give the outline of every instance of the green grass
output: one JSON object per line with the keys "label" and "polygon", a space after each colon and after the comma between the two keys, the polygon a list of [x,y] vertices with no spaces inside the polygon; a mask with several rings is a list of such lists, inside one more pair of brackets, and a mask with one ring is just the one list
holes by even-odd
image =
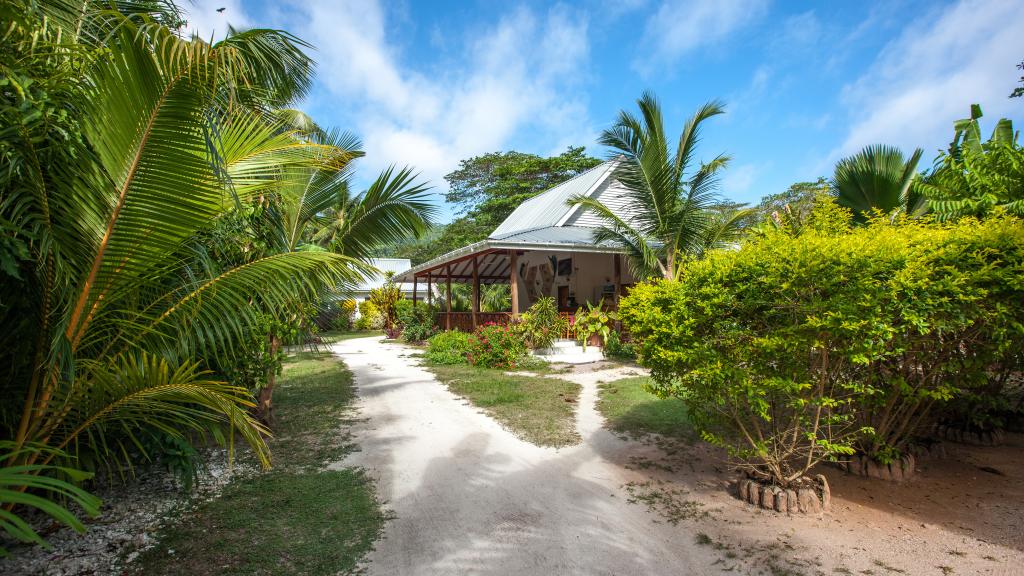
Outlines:
{"label": "green grass", "polygon": [[369,337],[377,336],[382,337],[384,335],[382,331],[373,331],[369,330],[361,331],[355,331],[345,332],[332,330],[330,331],[325,331],[318,334],[324,344],[330,344],[349,339]]}
{"label": "green grass", "polygon": [[605,418],[609,427],[615,431],[640,435],[653,433],[668,437],[691,441],[695,439],[697,435],[690,422],[686,408],[682,401],[676,398],[662,399],[644,390],[644,386],[651,381],[646,377],[636,377],[600,384],[599,391],[598,409]]}
{"label": "green grass", "polygon": [[379,536],[386,518],[374,493],[371,481],[358,469],[325,470],[325,465],[336,461],[355,448],[345,431],[353,416],[350,404],[355,396],[351,374],[338,359],[305,352],[288,359],[275,391],[275,436],[270,442],[274,467],[271,471],[233,479],[215,499],[206,502],[157,534],[158,545],[142,553],[131,569],[138,574],[251,574],[268,575],[350,573]]}
{"label": "green grass", "polygon": [[517,436],[532,443],[542,446],[560,447],[578,443],[581,439],[575,428],[575,408],[580,389],[578,384],[558,379],[531,376],[507,375],[502,371],[463,365],[448,366],[428,365],[429,369],[454,393],[467,399],[474,405],[479,407]]}

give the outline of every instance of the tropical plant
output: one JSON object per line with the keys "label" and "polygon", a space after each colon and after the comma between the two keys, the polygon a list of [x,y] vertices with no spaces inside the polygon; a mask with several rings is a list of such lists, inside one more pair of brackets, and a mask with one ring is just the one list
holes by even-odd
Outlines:
{"label": "tropical plant", "polygon": [[917,148],[908,160],[898,148],[883,145],[867,146],[861,152],[838,161],[830,184],[839,204],[852,210],[855,221],[864,222],[874,213],[879,212],[893,217],[902,214],[917,218],[927,212],[927,203],[914,186],[917,176],[916,169],[923,151]]}
{"label": "tropical plant", "polygon": [[381,286],[370,291],[369,298],[383,318],[383,328],[389,338],[396,338],[400,332],[400,328],[397,324],[398,319],[396,305],[403,297],[400,287],[389,279]]}
{"label": "tropical plant", "polygon": [[582,313],[577,312],[574,319],[574,327],[576,336],[585,351],[589,340],[596,334],[602,343],[607,340],[611,331],[613,322],[619,319],[618,312],[604,310],[603,298],[597,305],[586,303],[586,310]]}
{"label": "tropical plant", "polygon": [[[300,96],[309,85],[311,66],[294,37],[269,29],[236,33],[216,44],[184,39],[145,13],[120,14],[101,3],[67,4],[4,3],[4,15],[15,14],[1,39],[6,78],[49,77],[42,91],[2,90],[5,120],[24,111],[26,116],[0,130],[3,160],[0,220],[3,224],[7,280],[2,285],[0,356],[7,369],[2,392],[10,401],[0,407],[3,437],[14,441],[6,465],[29,475],[48,473],[50,464],[76,454],[75,466],[121,473],[137,454],[143,436],[154,429],[180,440],[203,434],[231,444],[239,433],[263,464],[270,465],[262,427],[248,411],[254,406],[249,390],[212,379],[196,359],[230,356],[257,323],[262,312],[316,297],[325,287],[356,279],[357,261],[339,254],[307,252],[266,256],[211,275],[197,265],[192,238],[232,210],[275,188],[280,172],[292,166],[340,167],[352,159],[348,151],[306,141],[263,112],[263,105]],[[13,523],[9,505],[2,514]]]}
{"label": "tropical plant", "polygon": [[682,260],[702,257],[709,250],[734,244],[747,217],[744,211],[721,212],[713,209],[717,203],[718,172],[729,163],[729,156],[720,155],[692,170],[701,128],[705,121],[724,112],[724,106],[716,100],[705,104],[686,122],[674,153],[670,148],[660,105],[652,93],[645,92],[637,102],[642,117],[623,110],[614,125],[602,133],[599,141],[620,156],[614,175],[626,189],[631,212],[624,214],[594,198],[583,195],[574,196],[567,202],[593,212],[604,224],[594,232],[594,242],[618,244],[626,250],[631,268],[636,276],[674,278]]}
{"label": "tropical plant", "polygon": [[433,364],[448,365],[463,364],[467,363],[467,355],[470,350],[470,335],[457,330],[439,332],[428,340],[427,350],[424,355],[425,359]]}
{"label": "tropical plant", "polygon": [[560,315],[554,297],[542,297],[532,304],[528,310],[520,315],[520,319],[516,326],[523,334],[527,345],[534,349],[543,349],[550,348],[553,343],[565,333],[568,327],[568,320]]}
{"label": "tropical plant", "polygon": [[[73,502],[89,515],[94,516],[99,513],[100,499],[86,492],[71,482],[87,480],[93,475],[70,468],[48,465],[19,463],[31,460],[38,460],[41,452],[47,452],[51,455],[66,456],[37,445],[24,445],[18,448],[12,441],[0,441],[0,529],[10,537],[22,542],[49,546],[30,525],[10,510],[14,505],[34,508],[60,523],[64,524],[81,533],[85,531],[85,527],[80,520],[58,502]],[[9,553],[0,545],[0,559]],[[58,477],[64,475],[68,480]]]}
{"label": "tropical plant", "polygon": [[358,303],[359,316],[356,320],[354,326],[356,330],[379,330],[383,329],[385,320],[383,315],[377,307],[376,304],[369,300],[365,300]]}
{"label": "tropical plant", "polygon": [[979,119],[983,116],[980,106],[972,105],[970,118],[954,122],[955,134],[947,152],[937,158],[934,169],[923,181],[920,187],[932,209],[942,221],[968,216],[984,217],[998,210],[1024,217],[1024,151],[1009,119],[1000,119],[988,140],[982,142]]}

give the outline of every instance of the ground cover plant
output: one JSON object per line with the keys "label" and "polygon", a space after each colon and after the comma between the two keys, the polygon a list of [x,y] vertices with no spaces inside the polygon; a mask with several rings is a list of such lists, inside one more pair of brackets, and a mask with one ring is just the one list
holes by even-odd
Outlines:
{"label": "ground cover plant", "polygon": [[991,368],[1016,361],[1021,339],[1020,302],[1023,225],[1016,219],[967,220],[948,225],[882,219],[862,227],[835,226],[834,213],[823,210],[830,225],[817,229],[812,225],[796,236],[784,230],[750,241],[739,250],[721,252],[687,265],[678,280],[637,286],[622,303],[622,317],[627,328],[640,339],[643,359],[652,369],[655,392],[682,399],[707,440],[726,448],[747,470],[783,487],[799,479],[817,462],[861,453],[886,464],[906,450],[911,439],[934,419],[938,409],[987,381]]}
{"label": "ground cover plant", "polygon": [[518,374],[509,374],[501,370],[485,368],[480,366],[455,365],[451,366],[429,366],[428,369],[454,393],[467,399],[520,438],[541,446],[561,447],[578,443],[580,438],[575,428],[575,406],[580,390],[578,384],[555,378]]}
{"label": "ground cover plant", "polygon": [[247,475],[234,479],[217,497],[167,524],[157,534],[157,546],[144,552],[130,567],[130,572],[140,574],[252,574],[275,575],[323,573],[349,573],[376,540],[386,518],[373,492],[372,481],[357,469],[325,469],[354,448],[343,427],[356,416],[350,405],[355,396],[351,374],[338,359],[304,352],[286,361],[277,391],[277,434],[268,444],[275,455],[273,471],[263,474]]}
{"label": "ground cover plant", "polygon": [[443,365],[466,364],[468,354],[471,348],[470,343],[470,335],[457,330],[452,330],[439,333],[431,337],[427,342],[427,349],[423,357],[431,364]]}

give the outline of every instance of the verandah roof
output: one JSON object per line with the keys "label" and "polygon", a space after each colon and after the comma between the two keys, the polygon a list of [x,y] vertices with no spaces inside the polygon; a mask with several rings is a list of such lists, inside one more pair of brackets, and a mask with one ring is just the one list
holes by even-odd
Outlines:
{"label": "verandah roof", "polygon": [[480,283],[509,283],[509,250],[524,251],[544,251],[578,253],[598,253],[611,254],[624,252],[621,248],[610,244],[595,244],[592,239],[594,228],[563,226],[524,231],[499,239],[489,238],[448,253],[395,276],[395,282],[412,282],[414,277],[424,278],[429,274],[434,277],[447,278],[449,264],[451,268],[452,281],[471,281],[473,276],[473,260],[476,256]]}

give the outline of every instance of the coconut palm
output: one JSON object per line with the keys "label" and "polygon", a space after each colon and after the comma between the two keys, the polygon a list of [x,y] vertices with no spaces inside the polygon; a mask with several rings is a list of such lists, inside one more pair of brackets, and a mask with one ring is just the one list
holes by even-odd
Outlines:
{"label": "coconut palm", "polygon": [[579,195],[568,201],[594,213],[604,222],[594,235],[594,241],[613,243],[625,248],[632,269],[637,276],[676,277],[683,259],[700,257],[707,250],[728,245],[736,239],[744,214],[740,212],[723,215],[714,209],[719,199],[716,192],[719,172],[731,159],[725,155],[719,155],[706,163],[694,166],[696,151],[702,125],[707,120],[724,112],[724,106],[716,100],[704,104],[686,122],[674,151],[670,150],[660,104],[652,93],[645,92],[637,102],[641,117],[623,110],[614,125],[602,133],[599,142],[613,150],[619,159],[614,175],[626,189],[630,204],[630,213],[622,214],[595,199]]}
{"label": "coconut palm", "polygon": [[917,191],[914,184],[917,177],[916,168],[923,151],[917,148],[908,160],[898,148],[882,145],[873,145],[865,148],[860,152],[838,162],[830,186],[839,204],[852,210],[855,220],[863,222],[873,211],[892,216],[903,214],[913,217],[922,216],[927,210],[926,200]]}
{"label": "coconut palm", "polygon": [[[298,167],[342,171],[354,156],[351,150],[301,139],[278,119],[247,103],[254,95],[294,92],[309,70],[273,64],[274,45],[293,45],[287,35],[244,33],[218,45],[186,40],[148,18],[85,10],[83,29],[107,30],[103,51],[81,51],[58,44],[61,30],[38,30],[32,6],[25,6],[26,17],[14,22],[4,39],[4,53],[23,56],[18,73],[62,74],[53,96],[46,95],[46,121],[0,132],[6,154],[0,217],[10,251],[0,295],[0,319],[5,327],[0,343],[4,399],[0,419],[4,439],[12,440],[3,465],[30,474],[50,474],[54,460],[119,473],[140,450],[142,435],[155,431],[181,439],[191,432],[229,441],[239,434],[262,463],[270,464],[262,427],[250,414],[251,392],[210,378],[198,360],[229,352],[258,319],[259,311],[315,298],[325,287],[356,279],[359,263],[351,257],[326,251],[275,253],[211,276],[197,275],[183,255],[193,236],[229,212],[235,204],[275,190],[282,172]],[[20,500],[17,489],[4,492],[2,516],[12,522],[11,506]]]}

